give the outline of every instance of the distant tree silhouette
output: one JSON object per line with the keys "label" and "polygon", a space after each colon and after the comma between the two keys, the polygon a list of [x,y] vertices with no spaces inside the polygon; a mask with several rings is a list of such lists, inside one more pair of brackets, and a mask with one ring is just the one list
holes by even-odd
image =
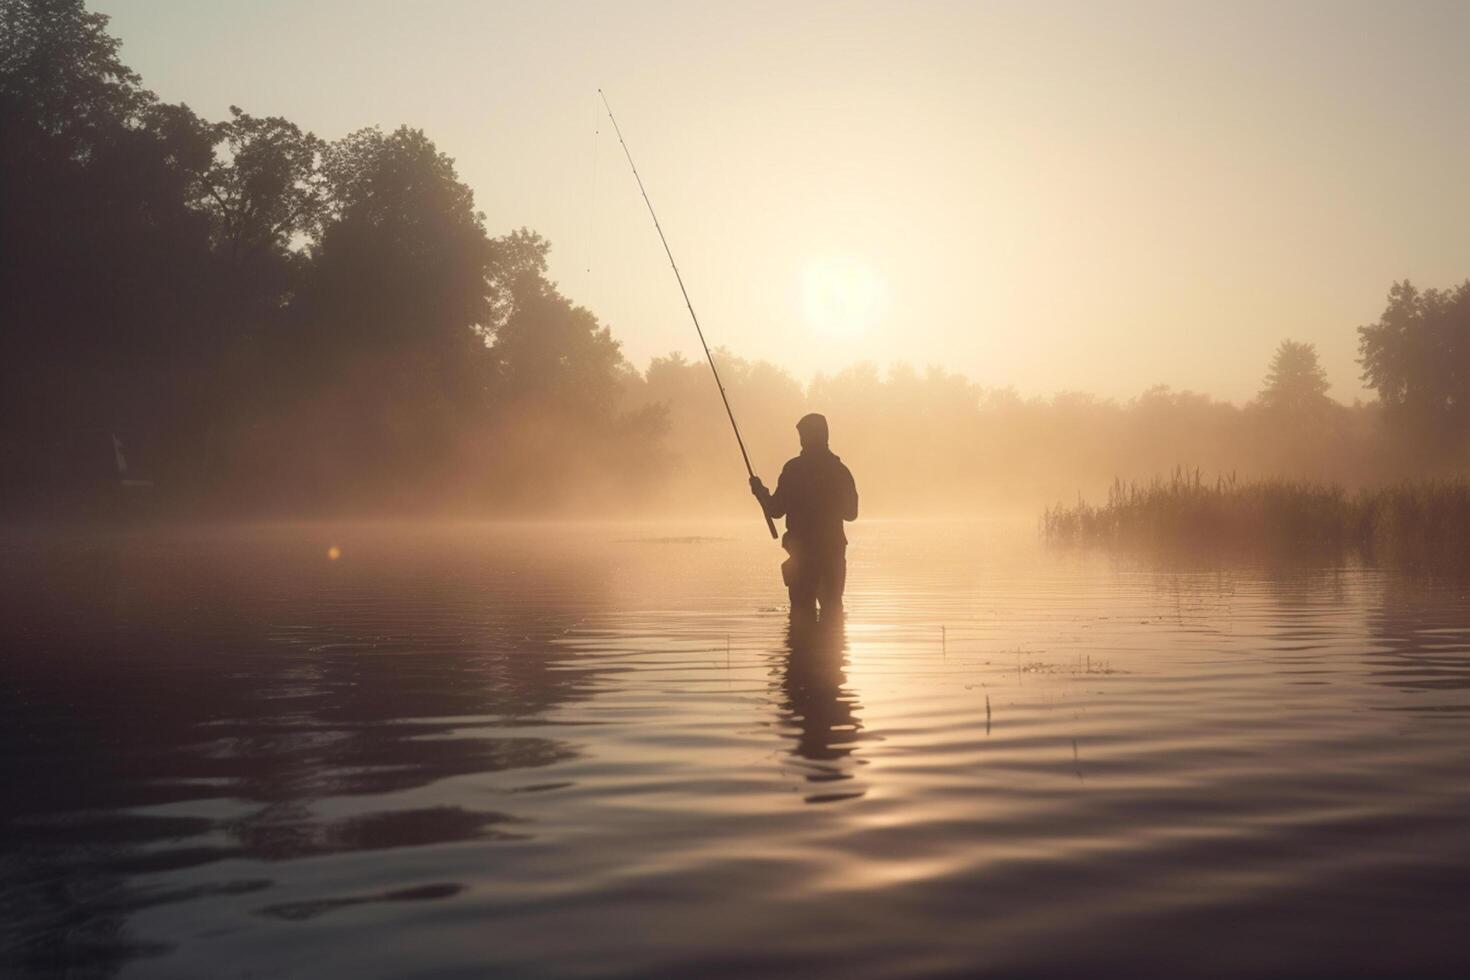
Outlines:
{"label": "distant tree silhouette", "polygon": [[1263,387],[1258,396],[1258,401],[1265,410],[1274,414],[1296,418],[1317,417],[1333,406],[1327,392],[1330,386],[1313,344],[1288,340],[1282,341],[1273,355]]}
{"label": "distant tree silhouette", "polygon": [[1463,447],[1470,436],[1470,279],[1449,290],[1431,289],[1421,291],[1407,281],[1393,283],[1386,308],[1377,322],[1358,328],[1363,380],[1378,393],[1390,420],[1403,432],[1435,447],[1456,444]]}

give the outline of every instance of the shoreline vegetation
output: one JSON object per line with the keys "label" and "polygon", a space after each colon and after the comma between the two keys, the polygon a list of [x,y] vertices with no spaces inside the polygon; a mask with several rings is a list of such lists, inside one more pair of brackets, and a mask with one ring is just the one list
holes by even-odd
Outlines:
{"label": "shoreline vegetation", "polygon": [[1244,552],[1330,555],[1355,552],[1370,560],[1431,567],[1470,567],[1470,477],[1408,480],[1378,487],[1349,490],[1341,486],[1289,479],[1238,480],[1234,475],[1221,475],[1210,481],[1198,470],[1179,467],[1167,477],[1156,477],[1144,484],[1116,479],[1103,503],[1058,504],[1045,510],[1041,522],[1043,538],[1057,544],[1102,544]]}
{"label": "shoreline vegetation", "polygon": [[[705,362],[674,352],[635,366],[617,339],[645,329],[639,322],[609,323],[562,291],[551,272],[549,240],[482,212],[449,153],[411,124],[318,137],[289,119],[235,108],[219,119],[161,100],[121,58],[121,43],[83,0],[0,0],[0,243],[25,243],[0,257],[0,521],[145,512],[169,517],[272,518],[431,514],[514,518],[720,512],[749,516],[754,504]],[[1378,320],[1355,329],[1368,402],[1335,399],[1313,343],[1291,339],[1259,352],[1266,371],[1257,395],[1240,403],[1158,384],[1125,401],[1065,390],[1044,398],[984,385],[943,365],[848,363],[836,348],[830,370],[803,381],[776,363],[713,351],[756,470],[770,481],[796,447],[795,420],[813,411],[832,419],[833,446],[858,478],[865,513],[932,514],[1039,505],[1075,490],[1100,495],[1115,473],[1161,473],[1178,462],[1253,479],[1358,486],[1452,476],[1470,465],[1470,280],[1441,290],[1394,282]]]}

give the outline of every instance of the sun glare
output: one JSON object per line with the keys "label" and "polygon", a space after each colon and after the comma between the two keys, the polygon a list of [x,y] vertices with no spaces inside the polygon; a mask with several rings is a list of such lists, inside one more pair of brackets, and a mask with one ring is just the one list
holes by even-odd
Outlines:
{"label": "sun glare", "polygon": [[826,335],[839,338],[853,338],[863,335],[874,327],[882,314],[887,298],[886,286],[875,270],[861,262],[849,259],[829,259],[813,263],[806,271],[804,283],[804,303],[807,320],[813,328]]}

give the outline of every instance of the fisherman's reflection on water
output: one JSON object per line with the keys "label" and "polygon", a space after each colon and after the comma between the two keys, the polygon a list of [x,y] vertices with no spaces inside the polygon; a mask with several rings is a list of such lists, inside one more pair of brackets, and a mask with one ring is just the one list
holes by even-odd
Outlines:
{"label": "fisherman's reflection on water", "polygon": [[854,782],[858,767],[865,763],[856,753],[857,744],[863,735],[859,701],[847,685],[846,671],[848,650],[842,614],[838,613],[818,618],[798,613],[792,616],[779,668],[780,693],[779,710],[784,735],[795,740],[788,753],[803,781],[806,803],[828,803],[863,796],[866,790]]}

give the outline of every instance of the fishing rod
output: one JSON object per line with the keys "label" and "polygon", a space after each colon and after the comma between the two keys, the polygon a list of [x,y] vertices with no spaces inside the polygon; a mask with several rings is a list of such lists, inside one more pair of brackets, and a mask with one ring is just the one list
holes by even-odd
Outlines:
{"label": "fishing rod", "polygon": [[[627,145],[604,93],[599,87],[598,93],[602,100],[634,176],[669,260],[712,372],[749,476],[753,482],[756,478],[725,390],[688,293],[670,248]],[[773,520],[765,511],[763,506],[763,517],[773,540],[779,536]]]}

